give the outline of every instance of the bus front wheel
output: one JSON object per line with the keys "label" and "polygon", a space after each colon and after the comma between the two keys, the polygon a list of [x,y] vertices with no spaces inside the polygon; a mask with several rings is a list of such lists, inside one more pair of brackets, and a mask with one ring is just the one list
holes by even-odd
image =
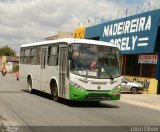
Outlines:
{"label": "bus front wheel", "polygon": [[52,91],[52,97],[54,101],[59,101],[58,92],[58,88],[56,87],[54,87]]}

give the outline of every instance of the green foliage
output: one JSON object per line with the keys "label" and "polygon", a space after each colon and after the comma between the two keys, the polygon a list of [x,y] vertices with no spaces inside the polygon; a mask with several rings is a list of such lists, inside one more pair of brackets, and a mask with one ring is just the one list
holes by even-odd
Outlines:
{"label": "green foliage", "polygon": [[0,48],[0,56],[15,56],[16,54],[15,50],[14,50],[10,47],[7,45],[5,46]]}

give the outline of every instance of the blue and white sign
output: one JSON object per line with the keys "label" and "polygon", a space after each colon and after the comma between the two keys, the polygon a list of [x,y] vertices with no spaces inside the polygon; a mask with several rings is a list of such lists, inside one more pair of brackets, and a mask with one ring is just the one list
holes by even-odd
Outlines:
{"label": "blue and white sign", "polygon": [[110,40],[110,42],[118,46],[122,51],[129,50],[135,50],[135,47],[143,47],[148,46],[149,37],[147,36],[140,37],[137,35],[125,36],[127,34],[137,33],[141,33],[152,30],[151,29],[151,25],[152,21],[151,19],[151,15],[147,17],[136,18],[131,20],[129,20],[125,21],[104,26],[103,37],[115,36],[120,35],[125,35],[123,36],[125,37],[114,38]]}
{"label": "blue and white sign", "polygon": [[160,17],[160,10],[155,10],[157,11],[153,11],[140,14],[132,16],[125,18],[120,19],[108,22],[95,26],[86,28],[85,37],[86,38],[90,38],[99,37],[101,41],[103,41],[110,42],[119,47],[123,54],[149,53],[153,53],[155,48],[156,41],[158,30],[159,23]]}

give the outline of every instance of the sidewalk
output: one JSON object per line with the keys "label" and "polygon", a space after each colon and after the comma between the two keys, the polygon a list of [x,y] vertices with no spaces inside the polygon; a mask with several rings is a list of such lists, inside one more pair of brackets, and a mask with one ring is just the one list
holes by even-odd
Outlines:
{"label": "sidewalk", "polygon": [[156,110],[159,110],[160,112],[160,95],[143,94],[134,94],[126,93],[122,93],[120,101],[126,103],[134,105],[148,108]]}

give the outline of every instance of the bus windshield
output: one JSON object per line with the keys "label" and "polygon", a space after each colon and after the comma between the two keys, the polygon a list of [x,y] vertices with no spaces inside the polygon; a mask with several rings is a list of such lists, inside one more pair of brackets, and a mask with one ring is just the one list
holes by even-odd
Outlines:
{"label": "bus windshield", "polygon": [[117,48],[113,47],[97,45],[85,44],[72,44],[73,48],[73,55],[71,63],[71,72],[78,75],[86,77],[101,79],[105,79],[119,77],[121,74],[120,70],[119,57],[119,51]]}

